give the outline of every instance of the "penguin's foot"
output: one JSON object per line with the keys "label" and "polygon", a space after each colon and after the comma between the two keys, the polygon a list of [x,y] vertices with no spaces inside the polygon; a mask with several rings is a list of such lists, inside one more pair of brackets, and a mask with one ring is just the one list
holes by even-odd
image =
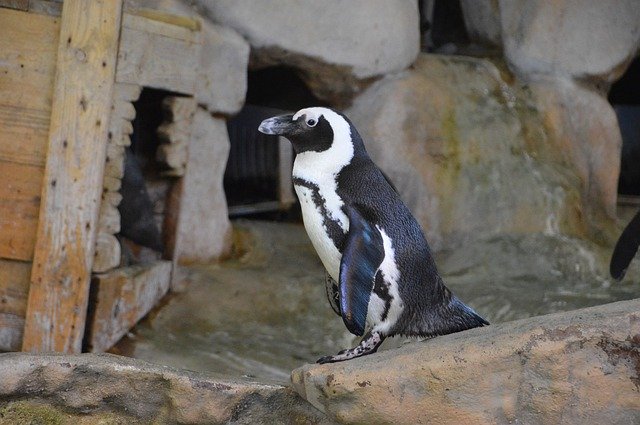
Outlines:
{"label": "penguin's foot", "polygon": [[375,353],[386,337],[381,335],[379,332],[367,332],[358,346],[350,349],[345,349],[334,355],[325,356],[317,360],[316,363],[323,364],[343,361],[362,356]]}

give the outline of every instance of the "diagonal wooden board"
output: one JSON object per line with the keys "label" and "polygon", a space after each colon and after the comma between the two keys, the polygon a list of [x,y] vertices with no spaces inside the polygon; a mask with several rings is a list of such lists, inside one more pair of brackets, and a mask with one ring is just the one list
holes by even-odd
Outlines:
{"label": "diagonal wooden board", "polygon": [[122,10],[122,0],[67,0],[63,3],[46,163],[36,242],[22,347],[24,351],[41,352],[45,351],[80,352],[84,331],[94,250],[110,113],[111,108]]}

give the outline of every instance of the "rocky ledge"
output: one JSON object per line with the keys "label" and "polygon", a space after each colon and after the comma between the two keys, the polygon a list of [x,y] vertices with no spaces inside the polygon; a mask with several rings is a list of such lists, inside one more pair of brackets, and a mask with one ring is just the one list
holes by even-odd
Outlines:
{"label": "rocky ledge", "polygon": [[81,355],[32,355],[21,353],[0,354],[0,424],[36,423],[59,424],[132,424],[145,423],[211,424],[224,423],[242,424],[265,423],[302,423],[319,424],[332,423],[290,389],[282,386],[236,381],[224,381],[188,371],[153,365],[144,361],[112,355],[85,354]]}
{"label": "rocky ledge", "polygon": [[640,300],[632,300],[569,312],[536,317],[472,330],[412,344],[347,362],[328,365],[307,365],[292,372],[292,382],[299,394],[331,418],[341,423],[432,423],[436,424],[537,423],[640,423]]}
{"label": "rocky ledge", "polygon": [[415,343],[347,362],[327,365],[306,365],[292,373],[293,390],[284,386],[237,380],[221,380],[208,375],[154,365],[140,360],[111,355],[33,355],[21,353],[0,354],[0,424],[29,423],[91,424],[96,423],[189,423],[302,423],[309,424],[352,423],[433,423],[437,424],[534,423],[640,423],[640,303],[640,299],[495,325]]}

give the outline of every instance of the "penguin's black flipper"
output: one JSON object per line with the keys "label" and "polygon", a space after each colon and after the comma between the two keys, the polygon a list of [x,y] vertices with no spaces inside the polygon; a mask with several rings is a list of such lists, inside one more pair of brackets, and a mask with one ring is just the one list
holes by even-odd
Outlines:
{"label": "penguin's black flipper", "polygon": [[340,297],[340,311],[347,329],[352,333],[359,336],[363,335],[366,321],[368,306],[376,272],[384,257],[384,250],[382,238],[379,231],[360,214],[354,207],[346,205],[344,209],[349,221],[349,229],[341,261],[339,275]]}
{"label": "penguin's black flipper", "polygon": [[338,283],[325,271],[325,283],[327,298],[333,311],[339,316],[341,316],[340,311],[340,291]]}
{"label": "penguin's black flipper", "polygon": [[640,210],[626,227],[622,233],[615,246],[610,263],[610,275],[617,280],[622,280],[631,261],[636,254],[640,245]]}

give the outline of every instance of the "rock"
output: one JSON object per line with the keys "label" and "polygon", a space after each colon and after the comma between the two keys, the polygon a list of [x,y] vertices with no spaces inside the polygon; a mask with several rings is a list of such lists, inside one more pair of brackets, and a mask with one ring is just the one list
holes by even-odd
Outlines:
{"label": "rock", "polygon": [[597,79],[607,82],[612,82],[619,78],[635,55],[640,45],[640,2],[633,0],[623,0],[612,3],[596,1],[585,2],[569,0],[556,1],[500,0],[502,36],[506,60],[517,75],[530,80],[539,75],[561,75],[581,79]]}
{"label": "rock", "polygon": [[640,416],[640,299],[486,327],[406,345],[400,349],[384,352],[345,362],[328,365],[308,365],[292,372],[293,385],[300,395],[339,423],[432,423],[436,424],[535,423],[639,423]]}
{"label": "rock", "polygon": [[[595,223],[616,217],[616,205],[622,138],[616,115],[611,105],[603,95],[583,87],[569,80],[559,79],[532,83],[528,86],[546,132],[550,136],[538,151],[540,160],[547,162],[560,160],[570,166],[581,182],[580,188],[584,202],[583,213],[589,215],[589,222]],[[598,239],[607,239],[605,234]],[[541,151],[546,150],[546,154]]]}
{"label": "rock", "polygon": [[281,386],[260,384],[244,381],[217,380],[202,374],[179,370],[113,355],[33,355],[21,353],[7,353],[0,356],[0,423],[87,423],[172,423],[191,424],[202,423],[287,423],[292,420],[301,423],[324,424],[332,423],[289,389]]}
{"label": "rock", "polygon": [[247,72],[249,56],[249,45],[241,36],[231,29],[212,24],[205,21],[202,24],[202,38],[203,46],[200,67],[200,74],[196,82],[196,90],[195,97],[198,102],[206,107],[210,112],[221,113],[230,115],[238,112],[243,107],[247,88]]}
{"label": "rock", "polygon": [[290,66],[299,70],[303,79],[318,96],[324,99],[341,99],[358,90],[363,81],[407,68],[414,61],[419,51],[419,16],[416,0],[356,0],[348,2],[334,0],[321,2],[308,0],[304,1],[276,0],[257,2],[249,0],[200,0],[195,1],[213,21],[235,29],[249,41],[252,49],[252,66],[259,67],[278,65]]}
{"label": "rock", "polygon": [[[572,164],[561,160],[563,147],[559,147],[543,161],[537,159],[541,150],[546,152],[561,143],[553,138],[561,137],[546,125],[533,96],[527,91],[508,84],[494,64],[487,60],[421,54],[412,69],[376,82],[355,99],[353,106],[347,113],[363,136],[368,150],[375,162],[389,175],[405,201],[425,230],[430,244],[436,249],[458,245],[467,240],[504,234],[524,234],[540,232],[581,235],[586,226],[583,208],[593,201],[602,207],[603,198],[583,198],[584,187],[599,186],[592,180],[579,180],[584,175],[574,170]],[[603,158],[618,149],[616,145],[606,146],[598,141],[578,140],[577,133],[563,136],[567,144],[576,143],[575,150],[579,151],[591,143],[604,149],[599,153]],[[615,190],[603,183],[608,192],[606,199],[615,194]],[[617,162],[609,166],[615,171]],[[595,180],[599,175],[588,174]]]}
{"label": "rock", "polygon": [[411,69],[377,82],[356,98],[352,107],[347,113],[361,133],[371,157],[391,178],[405,201],[425,230],[429,241],[435,249],[456,246],[469,240],[506,234],[546,233],[580,236],[612,233],[614,218],[609,216],[615,204],[616,189],[614,177],[618,168],[619,137],[611,107],[598,95],[571,85],[528,88],[509,83],[494,64],[487,60],[422,54]]}
{"label": "rock", "polygon": [[500,8],[497,0],[460,0],[460,4],[463,14],[465,25],[469,38],[476,43],[497,47],[502,46],[501,33]]}
{"label": "rock", "polygon": [[199,107],[195,113],[189,147],[187,167],[185,175],[180,184],[180,210],[178,214],[178,227],[175,245],[176,257],[181,263],[200,262],[207,262],[219,259],[229,254],[231,247],[231,225],[228,218],[227,204],[223,187],[223,178],[230,147],[225,121],[219,118],[213,117],[210,113]]}

